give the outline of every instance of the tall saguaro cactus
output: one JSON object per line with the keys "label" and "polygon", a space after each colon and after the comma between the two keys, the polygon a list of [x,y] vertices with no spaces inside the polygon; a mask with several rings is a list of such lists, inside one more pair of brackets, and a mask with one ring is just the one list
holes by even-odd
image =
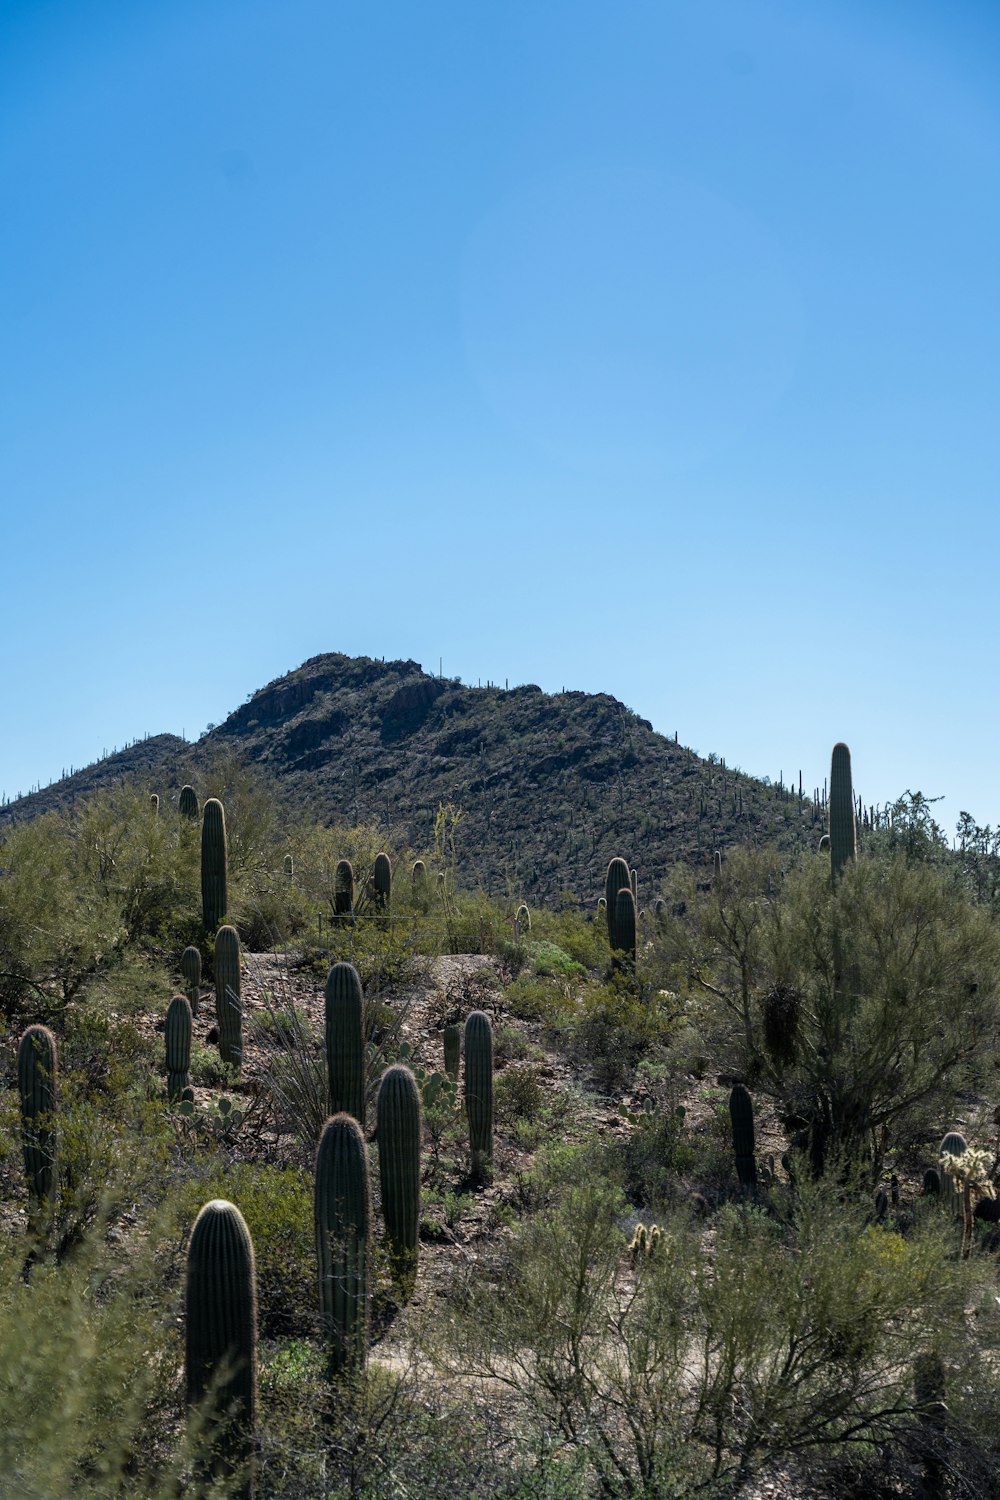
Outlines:
{"label": "tall saguaro cactus", "polygon": [[383,852],[379,852],[375,858],[373,866],[373,883],[376,906],[381,911],[388,910],[391,900],[391,864],[388,856]]}
{"label": "tall saguaro cactus", "polygon": [[458,1024],[452,1023],[445,1026],[443,1036],[444,1061],[446,1074],[456,1082],[459,1074],[462,1037],[462,1028]]}
{"label": "tall saguaro cactus", "polygon": [[331,1374],[362,1368],[366,1359],[369,1318],[369,1249],[372,1214],[368,1153],[360,1125],[351,1116],[341,1112],[326,1120],[316,1153],[314,1213],[320,1313],[329,1348]]}
{"label": "tall saguaro cactus", "polygon": [[242,1064],[242,1015],[240,942],[235,928],[226,924],[220,928],[216,936],[214,961],[216,1000],[220,1057],[238,1070]]}
{"label": "tall saguaro cactus", "polygon": [[185,983],[187,997],[190,1007],[192,1016],[197,1016],[200,1006],[200,993],[202,964],[199,948],[192,946],[187,946],[183,952],[181,958],[181,970]]}
{"label": "tall saguaro cactus", "polygon": [[225,815],[223,805],[217,798],[209,798],[204,805],[202,823],[201,876],[203,919],[206,932],[214,931],[224,922],[228,908],[227,868],[228,861]]}
{"label": "tall saguaro cactus", "polygon": [[181,815],[192,820],[198,820],[200,813],[197,795],[193,787],[187,784],[182,787],[179,795],[178,810]]}
{"label": "tall saguaro cactus", "polygon": [[165,1041],[168,1100],[173,1101],[179,1098],[188,1084],[192,1030],[192,1018],[190,1004],[185,996],[177,995],[171,1001],[166,1014]]}
{"label": "tall saguaro cactus", "polygon": [[605,885],[605,900],[609,923],[610,924],[618,891],[625,888],[631,889],[631,874],[627,861],[620,857],[614,857],[609,863],[606,874]]}
{"label": "tall saguaro cactus", "polygon": [[188,1404],[195,1406],[211,1401],[206,1448],[200,1467],[204,1475],[216,1477],[239,1475],[237,1495],[249,1500],[254,1490],[253,1466],[257,1384],[257,1312],[255,1258],[251,1237],[239,1208],[219,1198],[204,1205],[195,1220],[188,1249],[186,1296],[186,1375]]}
{"label": "tall saguaro cactus", "polygon": [[464,1095],[469,1127],[472,1170],[474,1177],[482,1177],[486,1163],[493,1153],[493,1114],[494,1110],[493,1069],[493,1040],[492,1027],[488,1017],[483,1011],[474,1011],[467,1017],[464,1033],[465,1066]]}
{"label": "tall saguaro cactus", "polygon": [[57,1141],[56,1118],[58,1060],[56,1040],[52,1032],[42,1025],[30,1025],[23,1034],[18,1047],[18,1072],[24,1161],[33,1216],[52,1207],[55,1198]]}
{"label": "tall saguaro cactus", "polygon": [[755,1154],[755,1134],[752,1096],[742,1083],[736,1083],[730,1093],[729,1103],[736,1167],[741,1186],[747,1191],[756,1188],[757,1176]]}
{"label": "tall saguaro cactus", "polygon": [[353,915],[354,901],[354,877],[353,868],[350,861],[346,859],[341,859],[336,866],[334,881],[334,912],[337,917],[349,918]]}
{"label": "tall saguaro cactus", "polygon": [[420,1092],[414,1074],[404,1064],[388,1067],[381,1080],[377,1101],[377,1135],[379,1151],[381,1195],[390,1259],[396,1274],[405,1286],[411,1284],[416,1272],[420,1207],[420,1170],[422,1125]]}
{"label": "tall saguaro cactus", "polygon": [[830,821],[831,877],[835,887],[847,863],[856,859],[856,827],[850,751],[846,744],[838,741],[832,752],[829,799]]}
{"label": "tall saguaro cactus", "polygon": [[364,995],[360,977],[352,964],[341,962],[331,966],[325,985],[325,1039],[329,1085],[330,1109],[332,1114],[345,1112],[364,1125],[366,1075],[363,1024]]}
{"label": "tall saguaro cactus", "polygon": [[634,973],[636,963],[637,945],[636,933],[637,919],[634,895],[630,886],[623,886],[616,894],[614,907],[608,906],[609,942],[618,964]]}

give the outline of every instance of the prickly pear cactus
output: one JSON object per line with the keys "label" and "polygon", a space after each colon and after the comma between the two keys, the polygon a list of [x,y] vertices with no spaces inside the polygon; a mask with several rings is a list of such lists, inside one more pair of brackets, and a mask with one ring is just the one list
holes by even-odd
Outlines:
{"label": "prickly pear cactus", "polygon": [[466,1019],[464,1034],[465,1066],[464,1091],[466,1109],[469,1125],[473,1176],[481,1177],[493,1152],[493,1040],[492,1027],[487,1015],[481,1011],[473,1011]]}
{"label": "prickly pear cactus", "polygon": [[171,1001],[166,1014],[165,1041],[168,1099],[172,1102],[180,1098],[184,1090],[188,1088],[192,1029],[192,1018],[190,1004],[185,996],[177,995]]}
{"label": "prickly pear cactus", "polygon": [[199,949],[193,946],[189,946],[182,952],[181,963],[181,971],[185,982],[186,992],[192,1015],[197,1016],[200,1006],[201,966],[201,955]]}
{"label": "prickly pear cactus", "polygon": [[257,1312],[255,1258],[250,1234],[239,1210],[229,1201],[218,1199],[205,1204],[195,1220],[188,1249],[186,1295],[186,1375],[188,1404],[199,1407],[208,1401],[217,1417],[205,1427],[206,1447],[199,1464],[203,1478],[237,1476],[238,1489],[226,1491],[249,1500],[253,1493],[254,1432],[257,1385]]}
{"label": "prickly pear cactus", "polygon": [[462,1028],[457,1024],[445,1025],[443,1038],[445,1073],[456,1082],[459,1074],[462,1037]]}
{"label": "prickly pear cactus", "polygon": [[57,1148],[56,1112],[58,1071],[57,1045],[53,1032],[41,1025],[30,1025],[23,1034],[18,1047],[18,1070],[24,1162],[33,1214],[51,1207],[55,1199]]}
{"label": "prickly pear cactus", "polygon": [[328,1345],[331,1373],[361,1368],[366,1360],[369,1322],[369,1247],[372,1215],[369,1164],[364,1137],[357,1120],[341,1112],[326,1121],[317,1150],[315,1166],[315,1225],[320,1314]]}
{"label": "prickly pear cactus", "polygon": [[206,931],[215,931],[225,920],[228,908],[227,868],[228,862],[225,816],[222,803],[218,799],[210,798],[204,804],[202,824],[201,875],[203,918]]}
{"label": "prickly pear cactus", "polygon": [[737,1083],[732,1088],[729,1100],[729,1107],[732,1126],[734,1150],[737,1172],[742,1188],[752,1191],[756,1187],[757,1177],[755,1154],[755,1135],[752,1096],[743,1084]]}
{"label": "prickly pear cactus", "polygon": [[364,996],[360,977],[352,964],[342,962],[332,965],[325,984],[325,1037],[331,1114],[345,1112],[363,1124],[365,1119],[366,1068],[363,1029]]}
{"label": "prickly pear cactus", "polygon": [[178,808],[180,815],[196,821],[200,815],[200,810],[197,795],[193,787],[185,784],[181,789],[179,796]]}
{"label": "prickly pear cactus", "polygon": [[379,852],[376,856],[373,865],[373,883],[376,907],[380,912],[388,910],[391,900],[391,864],[387,855],[383,852]]}
{"label": "prickly pear cactus", "polygon": [[846,744],[838,742],[832,752],[829,799],[830,817],[831,878],[835,886],[847,864],[856,858],[856,827],[850,751]]}
{"label": "prickly pear cactus", "polygon": [[381,1196],[390,1259],[395,1275],[405,1287],[411,1285],[416,1273],[420,1208],[420,1170],[422,1125],[420,1092],[414,1075],[408,1067],[398,1064],[387,1069],[381,1080],[377,1101],[377,1135],[379,1152]]}
{"label": "prickly pear cactus", "polygon": [[219,1036],[219,1048],[221,1059],[238,1070],[242,1065],[242,1015],[240,942],[235,928],[227,925],[220,928],[216,936],[214,960],[217,1017]]}

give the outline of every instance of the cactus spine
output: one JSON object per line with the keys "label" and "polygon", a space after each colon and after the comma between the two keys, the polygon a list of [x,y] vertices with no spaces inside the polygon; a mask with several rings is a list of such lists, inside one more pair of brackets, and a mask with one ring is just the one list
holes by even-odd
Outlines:
{"label": "cactus spine", "polygon": [[360,978],[352,964],[340,962],[330,968],[325,987],[325,1034],[331,1114],[346,1113],[363,1124],[365,1117],[365,1094],[366,1074],[363,1029],[363,990]]}
{"label": "cactus spine", "polygon": [[382,1077],[377,1100],[377,1136],[379,1148],[381,1196],[390,1260],[396,1274],[406,1288],[411,1284],[416,1272],[420,1208],[421,1100],[416,1080],[410,1069],[402,1065],[393,1065]]}
{"label": "cactus spine", "polygon": [[180,814],[192,820],[198,820],[200,813],[198,799],[193,787],[185,784],[181,789],[179,796],[178,809]]}
{"label": "cactus spine", "polygon": [[55,1117],[57,1095],[58,1065],[57,1045],[53,1032],[41,1025],[30,1025],[23,1034],[18,1047],[18,1072],[24,1161],[33,1216],[53,1206],[56,1189],[57,1135]]}
{"label": "cactus spine", "polygon": [[485,1163],[493,1155],[493,1037],[491,1024],[487,1015],[481,1011],[473,1011],[467,1018],[464,1034],[465,1066],[464,1088],[466,1109],[468,1117],[473,1176],[480,1178],[483,1174]]}
{"label": "cactus spine", "polygon": [[231,1202],[219,1199],[206,1203],[195,1220],[188,1249],[186,1300],[186,1367],[188,1404],[198,1405],[210,1397],[216,1417],[211,1426],[208,1448],[201,1465],[203,1472],[216,1476],[240,1475],[240,1488],[235,1492],[246,1500],[253,1495],[253,1462],[257,1380],[257,1314],[255,1262],[252,1241],[242,1214]]}
{"label": "cactus spine", "polygon": [[336,866],[334,882],[334,914],[339,917],[349,917],[353,916],[354,900],[354,879],[353,868],[349,860],[341,859]]}
{"label": "cactus spine", "polygon": [[200,1006],[201,964],[201,953],[195,946],[189,946],[182,952],[181,963],[181,972],[185,981],[187,998],[190,1006],[192,1016],[197,1016]]}
{"label": "cactus spine", "polygon": [[757,1179],[755,1156],[755,1136],[752,1096],[743,1084],[736,1083],[730,1093],[729,1103],[736,1167],[741,1186],[746,1190],[752,1190],[756,1187]]}
{"label": "cactus spine", "polygon": [[383,852],[379,852],[375,858],[373,866],[373,882],[376,908],[383,912],[389,908],[391,899],[391,864],[387,855]]}
{"label": "cactus spine", "polygon": [[242,1020],[240,943],[235,927],[221,926],[216,936],[214,966],[215,971],[216,1003],[220,1057],[238,1070],[242,1063]]}
{"label": "cactus spine", "polygon": [[203,811],[201,859],[201,875],[203,919],[206,932],[215,931],[225,920],[228,907],[227,874],[227,846],[225,816],[222,803],[218,799],[210,798],[205,803]]}
{"label": "cactus spine", "polygon": [[184,995],[176,995],[168,1007],[166,1018],[165,1041],[168,1099],[172,1102],[180,1097],[183,1091],[188,1085],[188,1075],[190,1064],[192,1021],[190,1004]]}
{"label": "cactus spine", "polygon": [[613,910],[609,904],[609,941],[617,966],[634,972],[636,961],[636,910],[634,896],[630,886],[623,886],[617,893]]}
{"label": "cactus spine", "polygon": [[[964,1215],[963,1193],[949,1173],[940,1171],[943,1202],[950,1207],[956,1219]],[[943,1137],[939,1150],[939,1157],[948,1154],[955,1156],[962,1155],[968,1150],[966,1138],[959,1132],[950,1132]]]}
{"label": "cactus spine", "polygon": [[832,751],[829,801],[830,819],[831,878],[835,886],[848,862],[856,859],[856,828],[850,752],[846,744],[838,742]]}
{"label": "cactus spine", "polygon": [[449,1024],[444,1027],[443,1039],[445,1071],[447,1075],[457,1082],[460,1065],[462,1034],[462,1027],[457,1024]]}
{"label": "cactus spine", "polygon": [[357,1120],[341,1112],[326,1121],[317,1150],[315,1166],[315,1222],[320,1314],[329,1345],[331,1374],[363,1366],[367,1352],[368,1322],[369,1239],[372,1214],[368,1156],[363,1134]]}

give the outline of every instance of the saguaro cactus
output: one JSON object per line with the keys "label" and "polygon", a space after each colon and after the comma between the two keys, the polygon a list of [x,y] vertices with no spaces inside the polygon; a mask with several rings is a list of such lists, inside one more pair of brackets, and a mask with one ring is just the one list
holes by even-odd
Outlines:
{"label": "saguaro cactus", "polygon": [[636,910],[634,896],[630,886],[624,886],[618,890],[613,909],[609,903],[608,912],[610,946],[616,957],[616,962],[627,969],[634,971],[636,962]]}
{"label": "saguaro cactus", "polygon": [[743,1084],[737,1083],[732,1088],[729,1100],[729,1106],[732,1128],[735,1159],[738,1177],[743,1188],[751,1191],[756,1187],[757,1175],[755,1156],[755,1134],[752,1096]]}
{"label": "saguaro cactus", "polygon": [[620,857],[615,857],[609,863],[606,874],[605,885],[605,901],[610,924],[618,891],[624,888],[631,888],[631,874],[627,861]]}
{"label": "saguaro cactus", "polygon": [[187,998],[190,1006],[192,1016],[197,1016],[200,1006],[201,964],[201,955],[199,949],[193,946],[189,946],[182,952],[181,963],[181,971],[185,982]]}
{"label": "saguaro cactus", "polygon": [[203,919],[206,932],[214,931],[224,922],[228,908],[227,867],[228,861],[225,817],[223,805],[218,799],[210,798],[204,804],[202,824],[201,872]]}
{"label": "saguaro cactus", "polygon": [[283,860],[283,870],[286,879],[290,881],[294,878],[294,860],[291,853],[286,853]]}
{"label": "saguaro cactus", "polygon": [[315,1225],[320,1313],[329,1348],[331,1373],[363,1367],[367,1352],[369,1313],[369,1246],[372,1215],[369,1164],[363,1132],[355,1118],[341,1112],[326,1121],[317,1150],[315,1166]]}
{"label": "saguaro cactus", "polygon": [[365,1089],[366,1079],[363,1019],[364,996],[361,980],[353,965],[341,961],[330,968],[325,987],[325,1037],[331,1114],[345,1112],[363,1125],[365,1117]]}
{"label": "saguaro cactus", "polygon": [[336,866],[334,881],[334,913],[340,917],[349,917],[353,915],[354,901],[354,877],[353,868],[350,861],[346,859],[341,859]]}
{"label": "saguaro cactus", "polygon": [[387,855],[383,852],[379,852],[375,858],[373,866],[373,883],[376,907],[381,911],[389,909],[391,898],[391,864]]}
{"label": "saguaro cactus", "polygon": [[214,962],[220,1057],[238,1070],[242,1064],[242,1019],[240,942],[235,928],[227,925],[220,928],[216,936]]}
{"label": "saguaro cactus", "polygon": [[150,805],[151,811],[154,817],[158,815],[159,809],[159,796],[155,793],[150,793]]}
{"label": "saguaro cactus", "polygon": [[444,1027],[443,1042],[445,1070],[449,1077],[456,1081],[459,1075],[462,1035],[462,1027],[457,1024],[449,1024]]}
{"label": "saguaro cactus", "polygon": [[56,1113],[58,1063],[56,1041],[52,1031],[41,1025],[30,1025],[23,1034],[18,1047],[18,1076],[20,1097],[23,1151],[32,1215],[51,1207],[55,1199],[57,1142]]}
{"label": "saguaro cactus", "polygon": [[722,852],[718,849],[713,852],[713,883],[716,887],[721,883],[722,873]]}
{"label": "saguaro cactus", "polygon": [[180,814],[195,821],[199,818],[200,812],[197,795],[193,787],[187,784],[182,787],[179,795],[178,808]]}
{"label": "saguaro cactus", "polygon": [[390,1260],[396,1274],[405,1286],[412,1282],[416,1272],[420,1207],[421,1109],[420,1091],[413,1073],[404,1065],[394,1065],[387,1069],[381,1080],[377,1101],[377,1135],[379,1150],[381,1196]]}
{"label": "saguaro cactus", "polygon": [[190,1004],[185,996],[177,995],[171,1001],[166,1014],[165,1043],[168,1099],[173,1101],[179,1098],[187,1086],[190,1063],[192,1020]]}
{"label": "saguaro cactus", "polygon": [[483,1011],[474,1011],[467,1017],[464,1034],[465,1062],[464,1093],[469,1126],[473,1176],[482,1177],[487,1160],[493,1155],[493,1040],[492,1027],[488,1017]]}
{"label": "saguaro cactus", "polygon": [[254,1430],[257,1386],[257,1313],[255,1259],[251,1238],[241,1212],[230,1202],[219,1199],[206,1203],[195,1220],[188,1249],[186,1299],[186,1370],[188,1403],[195,1407],[210,1399],[212,1407],[207,1446],[200,1466],[203,1473],[218,1477],[238,1474],[240,1487],[236,1492],[246,1500],[253,1495]]}
{"label": "saguaro cactus", "polygon": [[832,752],[829,799],[830,819],[831,878],[835,886],[848,862],[856,859],[856,828],[850,752],[846,744],[838,741]]}
{"label": "saguaro cactus", "polygon": [[529,909],[523,902],[518,907],[515,916],[515,923],[518,936],[522,937],[526,937],[530,934],[531,928],[531,921]]}

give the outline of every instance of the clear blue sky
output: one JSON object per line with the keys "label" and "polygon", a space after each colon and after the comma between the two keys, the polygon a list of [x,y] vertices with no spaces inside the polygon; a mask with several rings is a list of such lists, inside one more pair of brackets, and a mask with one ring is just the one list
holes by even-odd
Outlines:
{"label": "clear blue sky", "polygon": [[9,795],[148,731],[201,732],[265,682],[322,650],[414,659],[448,674],[610,691],[680,740],[761,775],[803,771],[808,788],[824,777],[833,740],[847,739],[866,801],[914,788],[939,795],[949,828],[961,809],[1000,822],[996,559],[1000,518],[1000,6],[993,0],[506,0],[502,3],[267,0],[8,0],[0,9],[0,498],[3,522],[0,785]]}

